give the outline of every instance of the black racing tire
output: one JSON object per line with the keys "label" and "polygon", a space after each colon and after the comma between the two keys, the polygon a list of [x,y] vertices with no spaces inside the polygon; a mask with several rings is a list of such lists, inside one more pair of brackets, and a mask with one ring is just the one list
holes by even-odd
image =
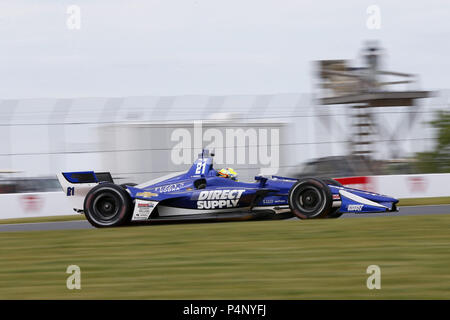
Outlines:
{"label": "black racing tire", "polygon": [[131,218],[133,207],[130,195],[125,189],[118,185],[111,183],[101,183],[90,190],[86,196],[84,202],[84,212],[87,219],[92,225],[99,228],[120,226],[129,222]]}
{"label": "black racing tire", "polygon": [[332,194],[327,184],[321,180],[316,178],[305,178],[300,180],[292,186],[288,196],[289,205],[293,214],[301,219],[317,219],[326,217],[332,208]]}
{"label": "black racing tire", "polygon": [[[332,209],[326,217],[327,218],[331,218],[333,219],[341,217],[343,214],[342,212],[338,212],[339,208],[340,207],[335,207],[337,208],[332,208]],[[332,185],[342,187],[344,186],[340,183],[340,182],[330,178],[325,178],[321,180],[330,185]]]}

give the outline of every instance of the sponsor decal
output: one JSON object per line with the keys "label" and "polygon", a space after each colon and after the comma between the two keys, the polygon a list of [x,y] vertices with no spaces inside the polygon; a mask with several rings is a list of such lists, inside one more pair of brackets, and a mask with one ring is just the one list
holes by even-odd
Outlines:
{"label": "sponsor decal", "polygon": [[157,193],[147,192],[140,192],[136,194],[136,197],[139,197],[150,198],[154,196],[158,196],[158,194]]}
{"label": "sponsor decal", "polygon": [[138,200],[137,205],[133,216],[133,220],[147,220],[156,204],[157,203],[151,202],[142,202]]}
{"label": "sponsor decal", "polygon": [[138,206],[140,208],[147,208],[151,207],[151,205],[147,203],[139,203]]}
{"label": "sponsor decal", "polygon": [[424,177],[416,176],[414,177],[408,177],[408,181],[409,189],[411,193],[419,193],[426,192],[427,186],[427,182]]}
{"label": "sponsor decal", "polygon": [[174,184],[167,185],[163,186],[160,186],[155,188],[155,191],[157,191],[161,193],[176,191],[180,190],[183,186],[184,188],[184,183],[176,183]]}
{"label": "sponsor decal", "polygon": [[202,191],[198,194],[197,209],[205,209],[228,208],[237,207],[240,198],[245,191],[241,189],[235,189],[231,190],[218,190]]}
{"label": "sponsor decal", "polygon": [[362,209],[364,205],[362,204],[351,204],[347,206],[347,210],[350,211],[362,211]]}
{"label": "sponsor decal", "polygon": [[28,212],[34,212],[39,211],[42,209],[44,200],[39,196],[37,195],[25,195],[21,197],[21,202],[24,210]]}
{"label": "sponsor decal", "polygon": [[340,200],[340,195],[338,194],[333,194],[332,197],[333,200]]}

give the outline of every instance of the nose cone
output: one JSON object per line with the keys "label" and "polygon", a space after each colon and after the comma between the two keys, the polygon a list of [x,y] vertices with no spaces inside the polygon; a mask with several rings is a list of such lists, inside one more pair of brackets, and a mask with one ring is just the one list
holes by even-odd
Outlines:
{"label": "nose cone", "polygon": [[392,202],[394,204],[398,203],[399,201],[398,199],[391,197],[383,195],[381,196],[384,198],[383,202]]}

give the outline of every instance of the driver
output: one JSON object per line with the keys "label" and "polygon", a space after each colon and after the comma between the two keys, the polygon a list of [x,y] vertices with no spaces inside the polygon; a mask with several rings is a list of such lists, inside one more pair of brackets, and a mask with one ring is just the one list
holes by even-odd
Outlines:
{"label": "driver", "polygon": [[224,168],[217,172],[219,177],[228,178],[228,179],[237,180],[237,173],[231,168]]}

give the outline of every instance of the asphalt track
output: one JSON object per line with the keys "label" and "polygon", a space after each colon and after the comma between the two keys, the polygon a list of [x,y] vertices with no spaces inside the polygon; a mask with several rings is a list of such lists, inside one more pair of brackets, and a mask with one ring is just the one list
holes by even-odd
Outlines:
{"label": "asphalt track", "polygon": [[[66,230],[89,229],[94,228],[85,220],[77,220],[75,221],[49,222],[28,223],[6,224],[0,225],[0,232],[23,231],[35,231],[58,230]],[[428,206],[420,206],[400,207],[400,211],[395,213],[350,214],[345,214],[340,218],[372,218],[386,216],[408,216],[434,214],[450,214],[450,205],[432,205]],[[293,218],[290,220],[298,220],[297,218]]]}

